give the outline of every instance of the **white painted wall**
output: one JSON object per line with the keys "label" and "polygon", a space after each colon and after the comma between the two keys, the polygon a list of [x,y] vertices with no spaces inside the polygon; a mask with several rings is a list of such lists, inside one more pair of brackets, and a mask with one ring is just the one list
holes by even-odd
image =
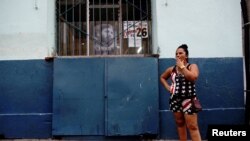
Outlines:
{"label": "white painted wall", "polygon": [[[190,53],[190,57],[242,57],[242,37],[240,0],[152,0],[153,22],[153,41],[154,53],[159,53],[161,58],[170,58],[174,57],[175,51],[180,44],[185,43],[189,46]],[[47,56],[52,56],[55,46],[55,0],[1,0],[0,9],[0,60],[35,59],[43,59]]]}
{"label": "white painted wall", "polygon": [[153,30],[156,29],[153,35],[153,40],[154,52],[157,53],[157,47],[160,51],[160,58],[171,58],[175,56],[175,52],[177,47],[185,42],[189,47],[190,57],[203,57],[207,58],[212,57],[243,57],[242,44],[242,34],[241,11],[240,0],[157,0],[152,2],[152,7],[156,7],[153,9],[153,15],[157,16],[153,22]]}
{"label": "white painted wall", "polygon": [[1,0],[0,9],[0,60],[8,60],[31,59],[43,59],[47,56],[50,56],[53,51],[53,48],[55,48],[55,0]]}

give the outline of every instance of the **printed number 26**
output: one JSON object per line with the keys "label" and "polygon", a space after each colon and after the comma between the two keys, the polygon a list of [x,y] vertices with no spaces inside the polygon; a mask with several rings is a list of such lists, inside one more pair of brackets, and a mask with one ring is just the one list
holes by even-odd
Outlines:
{"label": "printed number 26", "polygon": [[137,37],[142,37],[140,36],[144,37],[147,36],[147,29],[145,28],[137,28]]}

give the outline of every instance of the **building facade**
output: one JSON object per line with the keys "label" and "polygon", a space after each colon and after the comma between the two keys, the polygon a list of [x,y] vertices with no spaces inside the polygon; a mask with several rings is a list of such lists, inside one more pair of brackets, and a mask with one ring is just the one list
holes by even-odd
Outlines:
{"label": "building facade", "polygon": [[147,136],[163,139],[178,139],[173,117],[168,105],[169,93],[159,84],[159,76],[167,67],[175,63],[175,51],[178,46],[185,43],[189,46],[190,56],[190,62],[199,64],[200,74],[197,84],[197,92],[203,106],[203,110],[199,115],[199,125],[201,130],[202,138],[206,139],[208,126],[212,124],[245,124],[250,119],[247,114],[249,99],[246,95],[249,89],[249,81],[247,77],[249,70],[249,45],[246,39],[247,35],[248,15],[244,8],[248,9],[249,2],[242,0],[192,0],[186,1],[178,0],[60,0],[2,0],[0,7],[0,99],[0,134],[2,138],[24,138],[83,137],[100,138],[104,140],[108,137]]}

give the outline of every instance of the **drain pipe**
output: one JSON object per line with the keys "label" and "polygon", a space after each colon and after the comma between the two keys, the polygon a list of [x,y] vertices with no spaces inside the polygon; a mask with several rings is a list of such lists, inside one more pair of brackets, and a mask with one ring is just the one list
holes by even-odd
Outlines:
{"label": "drain pipe", "polygon": [[250,47],[249,40],[249,30],[250,24],[249,20],[250,14],[249,15],[248,10],[250,10],[250,3],[247,3],[246,0],[241,0],[242,17],[243,19],[243,37],[244,45],[243,43],[244,49],[245,70],[246,82],[246,88],[245,93],[246,93],[245,114],[245,123],[246,125],[250,125],[250,70],[249,66],[250,62],[250,55],[249,57],[250,52],[249,47]]}

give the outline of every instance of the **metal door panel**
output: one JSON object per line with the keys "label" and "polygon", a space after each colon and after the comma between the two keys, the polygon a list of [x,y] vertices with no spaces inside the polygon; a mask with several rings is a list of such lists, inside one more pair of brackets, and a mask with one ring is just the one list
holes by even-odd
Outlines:
{"label": "metal door panel", "polygon": [[53,127],[52,134],[55,135],[104,135],[104,95],[103,96],[104,88],[104,63],[103,59],[93,58],[67,59],[57,58],[59,59],[55,59],[54,66],[54,74],[53,107]]}
{"label": "metal door panel", "polygon": [[158,60],[155,58],[111,58],[107,60],[106,74],[107,82],[107,101],[106,108],[107,106],[106,121],[106,136],[121,135],[129,135],[152,134],[158,134],[158,123],[159,119],[158,114]]}

